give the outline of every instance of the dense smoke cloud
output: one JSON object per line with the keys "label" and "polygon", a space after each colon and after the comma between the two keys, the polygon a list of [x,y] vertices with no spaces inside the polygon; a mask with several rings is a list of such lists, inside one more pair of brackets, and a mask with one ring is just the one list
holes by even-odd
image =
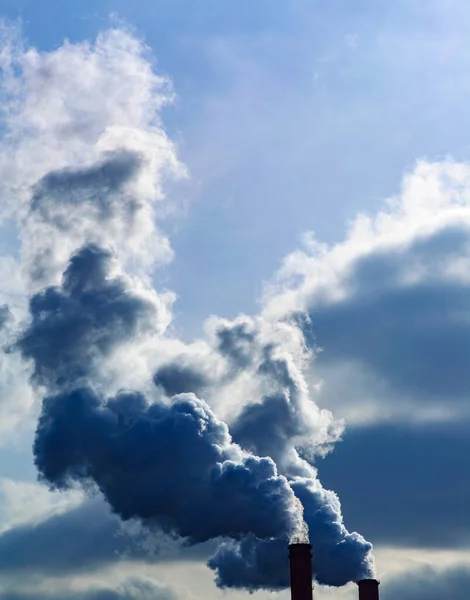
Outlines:
{"label": "dense smoke cloud", "polygon": [[30,301],[31,323],[19,338],[16,345],[26,359],[32,359],[34,364],[33,376],[36,382],[44,386],[69,385],[91,375],[93,367],[109,354],[120,344],[145,332],[157,332],[161,315],[157,299],[131,289],[124,276],[111,276],[112,256],[108,251],[93,245],[88,245],[72,256],[68,267],[64,274],[61,287],[49,287],[34,295]]}
{"label": "dense smoke cloud", "polygon": [[178,364],[171,363],[160,366],[154,375],[153,380],[156,386],[162,389],[165,394],[170,397],[183,393],[192,392],[197,395],[201,392],[208,386],[209,382],[205,374],[190,365]]}
{"label": "dense smoke cloud", "polygon": [[272,459],[243,455],[231,441],[227,426],[216,418],[207,404],[192,395],[177,395],[169,406],[157,403],[149,404],[141,394],[124,391],[115,398],[103,400],[86,387],[45,399],[34,448],[37,466],[42,477],[56,487],[65,489],[74,481],[94,481],[111,506],[125,520],[136,517],[156,521],[164,530],[177,533],[193,544],[222,536],[239,537],[250,532],[264,538],[291,534],[299,517],[293,494],[285,478],[279,477]]}
{"label": "dense smoke cloud", "polygon": [[271,456],[283,473],[290,477],[297,475],[311,475],[311,465],[298,459],[298,449],[313,462],[315,457],[328,452],[332,444],[339,440],[343,429],[343,424],[335,420],[330,412],[319,409],[310,393],[303,371],[312,360],[313,355],[307,348],[304,336],[295,319],[289,319],[272,324],[259,319],[244,318],[232,322],[222,321],[216,325],[216,340],[224,339],[223,350],[219,342],[217,348],[228,361],[227,372],[231,373],[234,361],[237,365],[234,378],[249,375],[250,381],[256,382],[257,388],[242,404],[235,417],[230,420],[230,428],[235,441],[256,454]]}
{"label": "dense smoke cloud", "polygon": [[[156,315],[155,306],[130,292],[121,279],[108,277],[110,254],[97,247],[87,246],[71,258],[60,289],[50,288],[32,298],[30,309],[33,321],[17,343],[26,358],[33,358],[35,378],[43,385],[65,391],[46,397],[37,430],[34,451],[40,476],[55,488],[66,489],[78,481],[88,488],[91,483],[101,491],[114,511],[124,520],[136,518],[185,539],[187,543],[200,543],[216,538],[234,538],[233,545],[224,544],[209,563],[217,573],[218,585],[253,589],[259,585],[272,590],[289,584],[280,567],[286,560],[286,547],[290,537],[301,527],[302,513],[293,495],[300,499],[315,551],[315,575],[318,581],[329,585],[342,585],[351,579],[367,576],[372,572],[371,547],[361,536],[349,533],[342,524],[340,505],[335,495],[324,491],[316,478],[316,470],[298,454],[297,447],[316,439],[318,450],[338,437],[329,413],[322,414],[309,397],[308,388],[293,355],[282,349],[282,338],[286,334],[303,341],[295,323],[281,323],[281,337],[263,331],[263,324],[244,318],[252,333],[247,337],[245,327],[225,322],[216,328],[216,338],[227,342],[214,348],[227,362],[226,375],[221,375],[221,383],[233,382],[239,372],[257,377],[262,394],[259,401],[246,405],[232,423],[235,439],[245,450],[233,443],[227,425],[216,418],[208,405],[193,394],[173,396],[169,404],[150,402],[139,392],[122,392],[110,399],[88,387],[70,387],[80,381],[94,379],[91,366],[119,345],[139,334],[139,326],[148,329]],[[207,384],[204,374],[170,365],[159,368],[154,379],[159,386],[167,373],[165,393]],[[259,572],[256,565],[261,564],[267,547],[272,561]],[[234,355],[239,369],[233,371]]]}
{"label": "dense smoke cloud", "polygon": [[[42,480],[60,491],[78,485],[101,494],[122,521],[136,519],[151,532],[163,531],[186,545],[216,540],[220,547],[209,563],[222,587],[279,589],[287,586],[287,542],[307,525],[314,548],[315,576],[320,582],[336,586],[371,574],[373,567],[370,544],[344,527],[336,494],[323,490],[313,463],[339,440],[343,427],[329,412],[318,408],[304,375],[314,356],[301,325],[309,320],[296,314],[281,319],[241,317],[232,322],[215,318],[206,324],[207,337],[189,346],[173,338],[169,330],[171,294],[158,294],[150,284],[153,264],[172,255],[166,238],[155,225],[156,202],[163,198],[162,182],[166,173],[182,174],[172,148],[161,127],[158,111],[171,98],[164,81],[154,75],[142,44],[124,32],[112,31],[100,36],[94,45],[65,45],[53,53],[13,53],[8,60],[20,94],[11,123],[11,153],[0,157],[0,174],[42,145],[48,149],[43,160],[19,177],[23,186],[16,213],[21,229],[20,253],[25,282],[30,291],[29,314],[10,349],[19,351],[32,370],[32,384],[45,395],[34,441],[35,462]],[[52,117],[42,106],[32,106],[26,90],[42,86],[47,72],[47,97],[58,108]],[[87,73],[86,81],[71,82],[69,64]],[[25,138],[18,135],[18,119],[30,127],[31,134]],[[43,129],[40,119],[50,119]],[[7,178],[3,185],[18,183]]]}
{"label": "dense smoke cloud", "polygon": [[[317,479],[296,478],[289,483],[303,506],[304,518],[309,530],[309,540],[312,545],[314,578],[320,583],[331,586],[341,586],[351,581],[374,576],[374,566],[371,554],[372,546],[360,534],[347,532],[342,520],[340,503],[335,493],[324,490]],[[261,587],[267,587],[274,590],[289,586],[289,572],[286,556],[287,540],[280,538],[272,540],[261,540],[252,535],[237,543],[223,544],[208,565],[217,572],[217,582],[220,587],[240,587],[253,591]]]}
{"label": "dense smoke cloud", "polygon": [[[251,322],[249,340],[246,334],[246,327],[223,325],[224,339],[229,339],[231,349],[245,346],[243,369],[251,368],[259,379],[262,392],[260,401],[245,405],[231,425],[234,439],[244,447],[258,454],[272,456],[281,471],[289,478],[290,485],[303,507],[303,515],[313,549],[314,576],[319,582],[328,585],[341,586],[352,580],[370,576],[374,568],[371,553],[372,546],[360,535],[348,532],[343,523],[339,500],[334,493],[323,489],[316,475],[316,470],[311,464],[316,454],[322,454],[341,434],[341,425],[332,421],[330,414],[319,411],[311,398],[301,367],[305,344],[294,320],[281,324],[284,332],[288,332],[290,339],[300,341],[296,362],[294,353],[287,352],[281,339],[262,342],[262,327]],[[222,587],[242,587],[253,591],[260,586],[277,589],[289,586],[289,576],[286,554],[287,539],[261,540],[252,535],[239,542],[224,544],[208,564],[216,571],[218,585]],[[310,462],[301,457],[299,452],[308,457]]]}

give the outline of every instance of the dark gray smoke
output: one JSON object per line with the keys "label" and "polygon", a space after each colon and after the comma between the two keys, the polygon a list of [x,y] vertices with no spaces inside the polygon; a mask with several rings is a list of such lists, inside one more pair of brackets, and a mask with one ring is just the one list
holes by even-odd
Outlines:
{"label": "dark gray smoke", "polygon": [[45,398],[36,434],[34,449],[36,464],[42,478],[58,489],[65,489],[75,482],[96,484],[114,510],[123,519],[139,518],[149,522],[154,521],[166,531],[176,533],[194,544],[222,536],[238,538],[251,532],[261,538],[289,536],[299,512],[295,510],[294,495],[285,478],[278,476],[274,462],[270,459],[244,455],[232,444],[227,426],[216,418],[206,403],[191,395],[176,396],[170,405],[149,404],[143,396],[135,392],[123,392],[107,400],[99,397],[88,387]]}
{"label": "dark gray smoke", "polygon": [[[331,586],[342,586],[351,581],[374,576],[374,565],[371,555],[372,545],[357,533],[349,533],[343,524],[340,504],[335,494],[323,489],[317,479],[298,478],[290,481],[290,485],[304,509],[304,518],[309,530],[309,540],[313,548],[313,575],[320,584]],[[275,590],[289,587],[289,573],[286,555],[288,538],[279,538],[272,540],[257,539],[255,535],[251,535],[238,542],[233,542],[222,545],[216,554],[209,562],[209,566],[216,571],[217,584],[223,588],[241,588],[253,591],[261,587]]]}
{"label": "dark gray smoke", "polygon": [[25,224],[29,243],[22,252],[27,259],[29,277],[39,285],[49,283],[70,253],[91,242],[123,248],[127,240],[133,236],[135,227],[141,227],[140,221],[146,212],[145,201],[133,192],[132,186],[143,166],[143,160],[137,153],[122,149],[107,153],[104,159],[89,166],[70,168],[50,172],[35,185],[28,215]]}
{"label": "dark gray smoke", "polygon": [[43,221],[66,233],[72,229],[78,215],[86,210],[92,212],[93,220],[100,221],[104,224],[118,212],[124,217],[131,218],[138,205],[136,199],[130,195],[123,199],[122,194],[123,186],[137,174],[141,165],[141,160],[135,153],[123,150],[110,154],[106,159],[87,168],[69,169],[49,173],[36,185],[30,207],[30,211]]}
{"label": "dark gray smoke", "polygon": [[169,404],[149,402],[140,392],[126,391],[108,399],[91,387],[96,363],[121,344],[150,328],[157,316],[154,304],[131,289],[122,278],[109,276],[111,253],[89,244],[72,257],[60,287],[50,287],[33,297],[30,304],[31,322],[17,343],[25,358],[33,359],[35,380],[55,391],[44,400],[34,446],[35,462],[42,479],[56,489],[66,489],[78,482],[88,489],[99,489],[115,513],[125,520],[137,518],[150,528],[158,527],[193,544],[219,538],[232,539],[231,543],[224,542],[209,563],[221,587],[280,589],[288,585],[286,545],[301,523],[300,500],[315,552],[315,576],[322,584],[337,585],[372,574],[371,545],[358,535],[349,533],[343,525],[339,503],[335,495],[322,489],[313,468],[297,454],[296,443],[303,445],[306,436],[319,436],[323,430],[317,407],[311,402],[303,376],[292,357],[273,343],[261,343],[253,322],[225,330],[216,349],[229,363],[232,378],[236,376],[233,366],[258,378],[266,392],[258,403],[248,404],[231,425],[238,445],[233,443],[227,425],[216,418],[209,406],[195,395],[181,392],[217,385],[196,368],[185,364],[168,363],[157,370],[153,380],[172,399]]}
{"label": "dark gray smoke", "polygon": [[242,588],[251,592],[265,588],[276,591],[289,587],[288,538],[280,537],[268,540],[261,540],[250,534],[239,542],[230,541],[221,544],[216,554],[208,561],[208,566],[216,572],[216,582],[219,588]]}
{"label": "dark gray smoke", "polygon": [[[343,524],[339,500],[334,493],[323,489],[312,466],[299,456],[299,452],[313,460],[314,456],[308,449],[308,442],[313,440],[316,452],[326,445],[322,442],[335,440],[340,433],[333,430],[334,424],[323,422],[321,414],[311,399],[302,373],[291,355],[283,351],[279,343],[261,341],[261,333],[253,322],[246,320],[232,324],[224,323],[216,329],[216,348],[228,362],[228,370],[233,377],[233,365],[237,367],[236,373],[251,371],[266,392],[259,401],[246,405],[230,426],[233,439],[245,449],[259,456],[271,456],[279,470],[288,478],[290,486],[301,503],[314,552],[313,565],[315,578],[322,584],[336,586],[373,575],[372,545],[359,535],[348,531]],[[241,588],[253,591],[260,588],[275,590],[289,586],[289,573],[287,557],[288,536],[280,534],[274,539],[260,539],[252,532],[241,540],[223,543],[208,564],[216,573],[217,584],[223,588]],[[298,319],[304,326],[308,319],[297,316],[293,323],[286,323],[292,336],[299,335]],[[173,375],[179,372],[176,363]],[[182,377],[181,385],[187,380]]]}
{"label": "dark gray smoke", "polygon": [[252,364],[254,357],[254,345],[256,334],[253,325],[249,320],[245,319],[244,321],[229,325],[219,326],[216,331],[217,349],[221,355],[227,358],[234,369],[244,369]]}
{"label": "dark gray smoke", "polygon": [[302,406],[305,384],[301,375],[289,359],[285,356],[275,354],[276,348],[271,345],[266,345],[262,351],[262,358],[257,369],[258,376],[267,383],[268,393],[263,397],[261,402],[246,405],[230,429],[236,442],[251,451],[262,456],[271,456],[277,463],[287,469],[287,465],[283,465],[287,447],[297,437],[300,443],[300,437],[312,432]]}
{"label": "dark gray smoke", "polygon": [[112,258],[110,252],[91,244],[84,247],[73,256],[64,274],[61,287],[49,287],[33,296],[29,305],[31,323],[18,339],[17,346],[25,359],[32,359],[34,367],[33,376],[36,383],[46,386],[71,384],[92,374],[95,361],[109,354],[119,344],[134,337],[141,331],[154,330],[158,315],[154,303],[131,290],[123,278],[109,276]]}
{"label": "dark gray smoke", "polygon": [[300,517],[286,478],[278,476],[273,460],[244,454],[232,442],[226,425],[217,420],[206,404],[194,396],[176,396],[170,405],[151,404],[138,392],[123,392],[111,399],[104,399],[89,387],[71,388],[73,383],[90,378],[95,359],[104,356],[121,343],[135,336],[142,327],[150,327],[155,314],[153,304],[136,295],[118,278],[109,278],[110,253],[89,244],[72,257],[60,288],[51,287],[33,297],[30,304],[31,324],[16,343],[25,357],[33,360],[35,381],[52,388],[62,386],[65,391],[45,398],[37,431],[34,449],[37,467],[42,478],[56,488],[65,489],[77,481],[87,487],[92,483],[102,492],[115,512],[124,519],[139,518],[181,536],[194,543],[222,536],[238,538],[252,531],[262,539],[291,533]]}
{"label": "dark gray smoke", "polygon": [[162,365],[156,372],[153,379],[156,386],[162,389],[167,396],[171,397],[178,394],[192,392],[197,395],[205,389],[209,384],[208,378],[200,371],[191,365],[175,364],[171,364]]}
{"label": "dark gray smoke", "polygon": [[[333,493],[323,490],[318,481],[298,478],[289,483],[304,507],[304,517],[309,529],[309,539],[313,549],[313,575],[320,584],[331,586],[342,586],[351,581],[371,577],[373,573],[373,564],[371,560],[372,545],[357,533],[349,533],[343,526],[339,502]],[[289,586],[289,572],[286,554],[288,539],[260,540],[254,535],[249,535],[241,541],[223,544],[208,565],[217,572],[217,584],[224,588],[234,587],[254,591],[262,587],[274,590],[285,588]]]}
{"label": "dark gray smoke", "polygon": [[[299,476],[309,476],[311,472],[309,465],[297,460],[296,451],[302,449],[302,456],[310,458],[313,462],[315,453],[320,455],[328,451],[332,443],[337,441],[341,432],[341,426],[333,421],[330,414],[321,412],[310,397],[308,387],[301,369],[292,355],[285,351],[280,342],[262,342],[254,324],[248,325],[244,323],[242,328],[238,323],[231,327],[225,324],[217,333],[230,341],[230,348],[244,347],[244,370],[251,370],[254,378],[260,382],[262,395],[258,402],[247,402],[237,416],[230,424],[230,429],[235,441],[243,447],[260,456],[269,456],[273,458],[281,471],[288,477]],[[302,347],[305,343],[305,339],[297,324],[297,318],[284,324],[292,337],[298,336]],[[231,352],[228,359],[234,359]]]}

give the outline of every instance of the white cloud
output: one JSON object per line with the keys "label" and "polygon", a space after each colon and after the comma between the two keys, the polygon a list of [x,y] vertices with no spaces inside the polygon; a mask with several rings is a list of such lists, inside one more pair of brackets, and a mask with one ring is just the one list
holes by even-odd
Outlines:
{"label": "white cloud", "polygon": [[275,277],[265,288],[263,315],[275,319],[296,310],[306,310],[311,314],[316,341],[323,349],[311,374],[313,384],[323,380],[319,400],[353,421],[376,420],[402,417],[429,420],[452,419],[466,410],[463,402],[468,390],[464,365],[464,347],[470,316],[465,299],[470,290],[470,165],[449,160],[440,162],[419,161],[413,170],[405,175],[399,195],[387,200],[383,209],[373,215],[359,214],[351,224],[343,241],[330,245],[319,243],[312,232],[305,236],[303,248],[287,256]]}
{"label": "white cloud", "polygon": [[[133,259],[148,267],[156,260],[169,260],[171,251],[167,238],[157,230],[155,223],[155,203],[165,198],[162,185],[165,178],[184,176],[184,169],[177,160],[174,146],[165,134],[160,118],[160,109],[173,100],[170,81],[155,74],[150,54],[142,42],[122,29],[112,29],[100,34],[95,42],[74,44],[67,42],[54,51],[44,52],[24,46],[19,31],[3,26],[0,56],[4,72],[0,87],[3,104],[3,138],[0,148],[0,176],[3,200],[0,212],[4,217],[13,215],[23,221],[22,254],[27,266],[41,253],[52,252],[49,262],[52,280],[59,274],[71,251],[85,241],[104,241],[118,250],[122,258]],[[82,196],[80,210],[64,212],[53,193],[65,195],[70,182],[44,191],[56,213],[61,210],[64,221],[70,220],[68,235],[61,235],[51,223],[36,213],[27,212],[33,188],[48,174],[66,169],[67,173],[92,169],[112,153],[124,150],[139,157],[140,165],[113,195],[119,194],[112,212],[99,228],[92,212],[96,207],[86,201],[86,182],[76,182],[76,193]],[[135,210],[125,218],[118,212],[125,209],[126,200]],[[113,196],[108,180],[97,193]],[[36,192],[40,192],[51,181],[46,180]]]}
{"label": "white cloud", "polygon": [[[450,159],[444,162],[433,162],[419,161],[414,169],[405,175],[399,195],[386,200],[384,208],[375,215],[359,214],[350,225],[343,241],[330,246],[317,241],[313,232],[304,235],[304,248],[287,256],[271,284],[267,286],[265,294],[265,312],[270,315],[284,314],[293,308],[305,308],[313,300],[324,295],[332,300],[343,298],[348,292],[345,287],[349,273],[359,259],[383,252],[403,251],[415,240],[429,237],[452,226],[470,226],[470,164],[454,162]],[[467,275],[465,269],[455,269],[455,262],[448,260],[449,256],[444,255],[435,262],[420,264],[403,264],[404,283],[420,279],[436,269],[444,277],[461,279]],[[300,281],[299,285],[292,285],[295,280]]]}

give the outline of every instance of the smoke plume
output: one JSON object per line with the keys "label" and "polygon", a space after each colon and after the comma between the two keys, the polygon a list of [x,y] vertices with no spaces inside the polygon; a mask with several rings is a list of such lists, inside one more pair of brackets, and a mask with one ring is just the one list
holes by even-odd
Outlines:
{"label": "smoke plume", "polygon": [[145,331],[157,333],[160,314],[158,299],[133,289],[124,276],[111,276],[112,256],[109,251],[91,244],[82,248],[70,258],[70,262],[64,274],[61,286],[50,286],[32,296],[29,305],[31,321],[28,327],[19,337],[17,344],[25,359],[32,359],[34,367],[33,376],[35,382],[48,387],[69,385],[92,375],[93,369],[97,369],[104,358],[119,345]]}
{"label": "smoke plume", "polygon": [[[187,346],[170,333],[172,294],[156,292],[150,282],[154,263],[171,256],[170,245],[155,223],[157,201],[163,200],[162,181],[169,174],[182,175],[173,147],[160,127],[159,110],[171,97],[162,79],[155,76],[143,45],[127,33],[117,30],[102,34],[94,45],[66,45],[50,54],[12,52],[10,89],[20,91],[10,123],[11,155],[18,160],[43,144],[50,150],[36,165],[23,173],[17,218],[21,231],[21,263],[26,287],[31,291],[27,315],[9,352],[18,351],[31,369],[31,383],[44,397],[34,443],[35,461],[41,480],[60,491],[78,485],[102,495],[122,520],[137,519],[151,531],[162,530],[189,545],[217,539],[219,548],[209,562],[220,587],[278,589],[289,586],[287,544],[291,538],[308,535],[314,549],[314,575],[321,584],[340,585],[372,574],[371,544],[345,528],[337,495],[322,488],[314,464],[317,457],[325,455],[340,438],[343,425],[317,406],[303,373],[314,358],[298,314],[281,320],[242,316],[234,321],[213,318],[206,324],[207,337]],[[45,72],[57,110],[52,114],[29,103],[28,89],[41,84]],[[64,65],[87,76],[72,83]],[[18,119],[31,126],[26,138],[19,136]],[[122,389],[106,375],[112,366]],[[6,154],[0,158],[0,174],[10,160]],[[15,181],[6,179],[13,189],[20,175],[15,170]],[[93,90],[95,103],[85,100]],[[0,328],[7,312],[1,309]]]}
{"label": "smoke plume", "polygon": [[79,388],[44,400],[43,412],[38,425],[34,449],[37,466],[42,477],[56,488],[67,489],[74,481],[95,483],[115,512],[125,520],[137,517],[150,523],[153,519],[166,531],[180,535],[193,544],[224,536],[238,538],[251,532],[262,538],[271,538],[282,532],[285,536],[294,528],[298,517],[294,495],[286,479],[278,475],[274,462],[269,458],[260,458],[244,453],[232,443],[227,426],[218,420],[205,402],[191,394],[175,396],[170,405],[148,403],[144,396],[136,392],[123,392],[114,398],[100,399],[91,389]]}

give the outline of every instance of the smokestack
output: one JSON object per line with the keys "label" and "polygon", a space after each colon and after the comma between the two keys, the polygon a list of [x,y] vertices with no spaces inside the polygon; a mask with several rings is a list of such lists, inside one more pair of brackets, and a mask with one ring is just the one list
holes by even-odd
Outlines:
{"label": "smokestack", "polygon": [[312,565],[312,546],[308,543],[295,543],[289,545],[290,573],[291,600],[313,600]]}
{"label": "smokestack", "polygon": [[359,600],[379,600],[379,581],[372,579],[365,579],[357,582],[359,589]]}

